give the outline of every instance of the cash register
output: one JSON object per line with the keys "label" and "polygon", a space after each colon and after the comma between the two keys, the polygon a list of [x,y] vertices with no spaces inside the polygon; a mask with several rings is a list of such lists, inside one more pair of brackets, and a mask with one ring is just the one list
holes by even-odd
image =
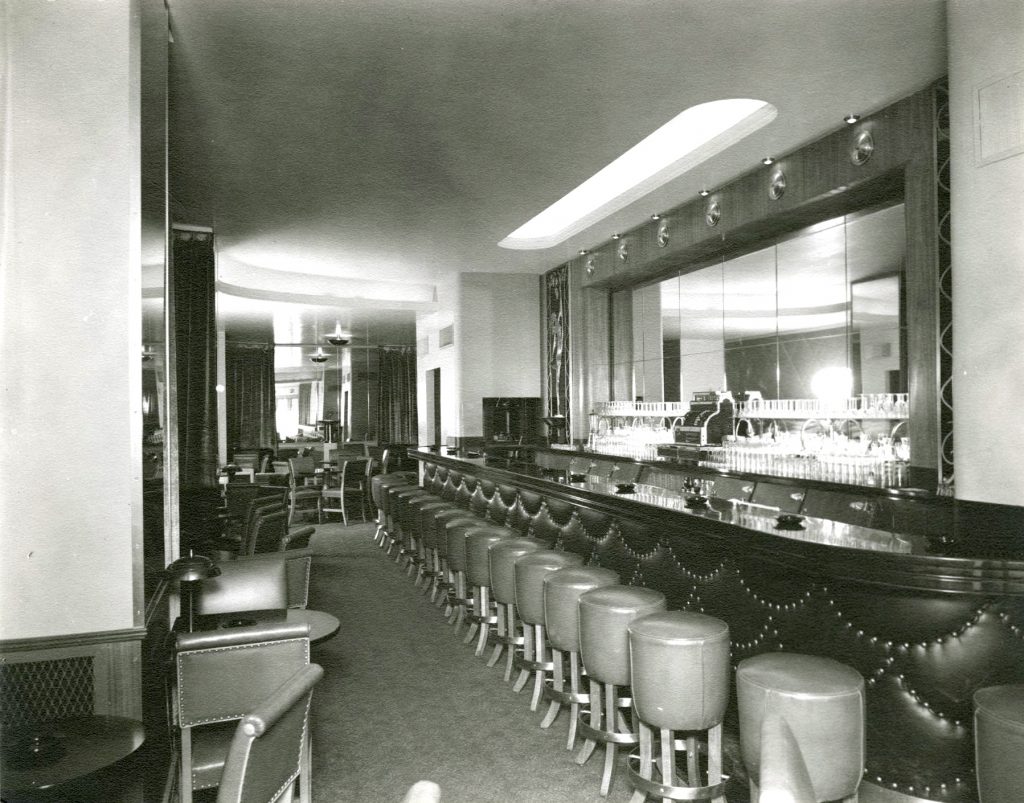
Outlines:
{"label": "cash register", "polygon": [[733,428],[734,405],[732,393],[728,391],[707,391],[694,393],[687,412],[676,421],[673,428],[674,443],[671,449],[675,458],[682,462],[699,460],[701,448],[720,445],[726,435],[732,434]]}

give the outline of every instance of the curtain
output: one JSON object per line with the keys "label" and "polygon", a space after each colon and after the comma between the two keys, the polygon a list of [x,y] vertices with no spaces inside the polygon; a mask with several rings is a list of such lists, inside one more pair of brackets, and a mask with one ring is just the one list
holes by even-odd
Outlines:
{"label": "curtain", "polygon": [[272,343],[242,343],[227,341],[225,350],[227,441],[229,453],[275,447],[276,441],[274,348]]}
{"label": "curtain", "polygon": [[409,348],[381,348],[379,355],[377,419],[379,442],[386,443],[415,444],[418,439],[416,366],[415,351]]}
{"label": "curtain", "polygon": [[213,234],[206,232],[173,230],[171,258],[171,304],[168,314],[172,316],[175,342],[175,375],[176,379],[179,480],[181,488],[216,488],[217,459],[216,368],[216,336]]}

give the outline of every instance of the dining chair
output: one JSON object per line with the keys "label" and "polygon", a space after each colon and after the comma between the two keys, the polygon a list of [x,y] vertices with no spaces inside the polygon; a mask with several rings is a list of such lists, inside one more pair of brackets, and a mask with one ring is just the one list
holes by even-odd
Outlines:
{"label": "dining chair", "polygon": [[[176,634],[174,659],[175,671],[171,710],[177,741],[179,803],[191,803],[194,792],[219,786],[236,722],[252,710],[253,701],[267,698],[299,670],[309,664],[309,623],[279,621],[254,625]],[[300,773],[300,789],[303,801],[309,801],[309,772]]]}
{"label": "dining chair", "polygon": [[346,500],[352,498],[359,501],[361,519],[366,522],[365,505],[365,476],[366,458],[341,459],[337,472],[333,472],[321,490],[322,498],[324,503],[322,509],[323,513],[341,513],[344,525],[348,524]]}

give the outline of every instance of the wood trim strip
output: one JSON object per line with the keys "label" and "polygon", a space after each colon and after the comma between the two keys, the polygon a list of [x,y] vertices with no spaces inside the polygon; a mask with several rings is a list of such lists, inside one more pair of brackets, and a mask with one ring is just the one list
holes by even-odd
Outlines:
{"label": "wood trim strip", "polygon": [[148,635],[145,627],[135,627],[129,629],[72,634],[35,638],[0,640],[0,661],[4,660],[3,654],[7,653],[56,649],[65,649],[73,647],[122,642],[141,641]]}

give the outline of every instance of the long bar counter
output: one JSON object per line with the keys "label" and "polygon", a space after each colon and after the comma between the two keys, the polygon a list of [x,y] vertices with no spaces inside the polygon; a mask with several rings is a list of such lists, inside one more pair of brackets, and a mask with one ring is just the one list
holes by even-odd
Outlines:
{"label": "long bar counter", "polygon": [[[733,663],[760,652],[783,650],[830,656],[856,668],[867,680],[868,750],[861,800],[910,799],[967,801],[975,797],[971,696],[978,687],[1024,681],[1024,559],[992,555],[990,545],[969,556],[962,539],[920,524],[910,533],[805,515],[798,529],[779,529],[774,508],[713,497],[704,508],[690,508],[681,494],[665,486],[637,482],[632,493],[623,493],[607,478],[588,477],[577,482],[533,459],[537,455],[470,457],[424,449],[409,453],[421,462],[423,485],[494,522],[504,524],[585,556],[589,562],[616,570],[624,583],[641,584],[665,592],[671,608],[690,609],[718,616],[730,624]],[[1004,540],[1021,544],[1019,532]]]}

